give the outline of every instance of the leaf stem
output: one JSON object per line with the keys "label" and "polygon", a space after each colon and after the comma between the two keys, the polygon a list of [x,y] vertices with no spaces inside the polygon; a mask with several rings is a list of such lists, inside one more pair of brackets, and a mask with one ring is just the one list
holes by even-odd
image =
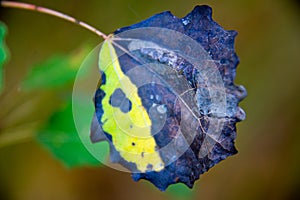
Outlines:
{"label": "leaf stem", "polygon": [[19,126],[13,128],[2,130],[1,129],[0,136],[0,150],[3,148],[13,145],[14,145],[30,141],[33,141],[35,137],[35,133],[39,123],[37,120],[36,122],[32,122],[27,124],[23,124]]}
{"label": "leaf stem", "polygon": [[109,36],[108,36],[99,30],[92,26],[82,21],[78,20],[75,18],[60,12],[50,9],[32,4],[24,3],[20,2],[8,1],[1,1],[1,6],[3,7],[16,8],[21,9],[34,11],[47,14],[50,15],[69,21],[82,27],[92,32],[101,37],[105,40],[109,38]]}

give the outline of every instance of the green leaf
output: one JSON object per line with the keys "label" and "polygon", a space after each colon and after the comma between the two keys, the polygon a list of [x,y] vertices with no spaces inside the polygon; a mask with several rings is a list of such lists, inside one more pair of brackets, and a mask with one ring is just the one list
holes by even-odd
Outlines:
{"label": "green leaf", "polygon": [[[96,159],[95,157],[91,155],[82,142],[86,143],[90,141],[82,141],[78,134],[73,120],[72,105],[70,102],[67,106],[60,111],[53,114],[48,123],[39,133],[37,137],[38,142],[48,149],[55,157],[63,162],[69,168],[73,167],[84,166],[99,166],[100,164],[99,158]],[[100,145],[100,151],[104,152],[108,152],[108,144]],[[91,119],[83,113],[82,118],[87,121]],[[89,138],[89,131],[86,132],[87,138]],[[103,154],[105,157],[108,153]]]}
{"label": "green leaf", "polygon": [[80,66],[84,59],[88,54],[91,48],[88,47],[84,47],[68,55],[56,55],[43,62],[39,64],[35,65],[25,78],[21,86],[22,89],[28,91],[34,90],[49,89],[56,89],[60,87],[64,86],[73,82]]}
{"label": "green leaf", "polygon": [[7,48],[4,42],[5,34],[6,36],[7,29],[3,23],[1,21],[0,24],[0,94],[3,89],[3,66],[8,57],[8,53]]}
{"label": "green leaf", "polygon": [[167,190],[167,192],[171,197],[172,195],[172,199],[177,200],[185,200],[192,199],[194,194],[193,189],[188,188],[187,186],[181,183],[175,185],[171,185]]}

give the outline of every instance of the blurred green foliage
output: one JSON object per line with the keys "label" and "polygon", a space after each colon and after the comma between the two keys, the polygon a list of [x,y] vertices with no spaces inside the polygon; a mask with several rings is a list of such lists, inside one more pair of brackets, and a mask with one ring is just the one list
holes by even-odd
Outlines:
{"label": "blurred green foliage", "polygon": [[193,189],[188,188],[187,186],[181,183],[177,183],[179,184],[172,185],[167,189],[167,193],[175,200],[189,199],[193,198],[195,188]]}
{"label": "blurred green foliage", "polygon": [[[297,199],[299,195],[300,179],[300,156],[300,130],[298,126],[300,121],[299,91],[300,85],[300,63],[299,59],[300,45],[299,4],[294,0],[268,0],[264,1],[254,0],[239,1],[235,0],[219,1],[205,0],[200,2],[196,0],[176,1],[153,1],[149,2],[130,0],[102,1],[97,0],[83,1],[75,0],[69,1],[32,0],[30,2],[63,11],[98,27],[105,32],[109,33],[120,27],[130,25],[161,11],[170,10],[179,17],[185,16],[196,4],[209,4],[213,9],[213,16],[216,21],[227,29],[237,30],[239,34],[236,39],[236,49],[241,61],[237,71],[237,83],[245,85],[250,95],[240,104],[247,114],[247,120],[239,124],[236,143],[239,153],[216,166],[200,178],[192,192],[182,186],[171,186],[170,192],[162,193],[147,184],[133,182],[127,173],[122,173],[103,167],[98,169],[86,167],[67,170],[42,147],[35,142],[34,138],[38,132],[49,151],[60,153],[61,144],[55,145],[53,141],[43,139],[43,134],[56,134],[60,131],[72,134],[74,130],[73,121],[63,121],[69,119],[72,81],[75,74],[75,70],[65,74],[63,70],[69,70],[71,54],[75,55],[80,44],[96,45],[102,40],[87,31],[58,19],[32,12],[0,8],[0,18],[10,29],[5,41],[11,52],[11,60],[6,66],[5,87],[0,99],[0,199],[14,200],[47,199],[155,199],[162,200],[178,198],[189,199]],[[63,55],[57,62],[66,60],[66,66],[59,64],[61,69],[48,67],[40,71],[35,67],[42,68],[53,61],[55,55]],[[27,90],[21,90],[19,86],[25,87],[24,79],[29,80],[32,74],[45,77],[42,79],[34,78],[27,82]],[[77,161],[75,155],[70,163],[85,163],[86,161]],[[58,76],[46,76],[49,72]],[[84,46],[80,48],[85,53]]]}
{"label": "blurred green foliage", "polygon": [[[82,143],[79,137],[73,120],[72,106],[73,105],[69,103],[63,107],[60,111],[58,111],[52,115],[47,124],[47,125],[40,130],[37,136],[38,141],[50,151],[55,157],[63,162],[67,167],[90,166],[100,166],[100,162],[89,153]],[[83,115],[82,117],[88,117]]]}
{"label": "blurred green foliage", "polygon": [[[41,144],[68,168],[84,166],[99,166],[102,164],[99,160],[104,160],[108,154],[105,144],[92,145],[89,138],[89,126],[91,123],[91,119],[94,113],[93,105],[89,105],[92,100],[90,97],[82,98],[78,97],[74,98],[74,104],[72,108],[72,97],[70,89],[76,77],[78,79],[85,77],[89,71],[93,66],[91,62],[85,61],[85,67],[79,69],[85,58],[90,52],[92,50],[88,46],[84,46],[67,55],[56,55],[51,57],[45,61],[33,66],[30,72],[26,75],[24,80],[21,85],[21,89],[27,92],[40,91],[53,91],[56,93],[60,92],[65,94],[62,100],[62,106],[58,105],[53,112],[54,112],[45,122],[41,129],[37,133],[36,137],[38,142]],[[100,152],[96,159],[88,150],[83,143],[84,142],[99,148],[96,149]],[[79,136],[78,129],[83,124],[88,125],[88,130],[84,129],[87,137]],[[80,113],[75,126],[75,122],[73,118],[73,107],[76,106]]]}
{"label": "blurred green foliage", "polygon": [[3,88],[3,67],[4,63],[6,60],[8,56],[7,54],[7,50],[5,44],[4,38],[6,34],[6,27],[1,21],[0,24],[0,94]]}
{"label": "blurred green foliage", "polygon": [[79,67],[88,53],[90,52],[91,48],[86,47],[82,47],[73,53],[69,55],[56,55],[45,61],[32,67],[31,71],[27,75],[24,80],[21,86],[22,89],[27,91],[39,89],[45,90],[46,89],[56,89],[60,87],[65,86],[73,82],[76,76]]}

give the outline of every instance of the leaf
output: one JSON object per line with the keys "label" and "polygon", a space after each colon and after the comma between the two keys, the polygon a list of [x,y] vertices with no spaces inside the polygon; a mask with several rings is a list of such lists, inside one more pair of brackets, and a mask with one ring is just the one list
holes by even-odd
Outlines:
{"label": "leaf", "polygon": [[1,21],[0,23],[0,94],[3,89],[3,75],[4,77],[3,72],[3,66],[5,62],[8,58],[7,46],[6,48],[4,41],[4,40],[7,30],[5,26]]}
{"label": "leaf", "polygon": [[167,191],[170,196],[172,196],[172,199],[176,200],[180,200],[183,199],[181,200],[185,199],[183,200],[193,199],[194,190],[190,190],[186,185],[182,184],[178,184],[174,185],[171,185],[168,189]]}
{"label": "leaf", "polygon": [[[98,166],[101,164],[98,159],[91,155],[90,153],[83,144],[86,140],[87,143],[89,138],[88,129],[86,134],[87,138],[85,141],[81,140],[75,126],[73,118],[72,106],[70,102],[66,107],[57,112],[53,114],[48,123],[43,129],[38,132],[37,138],[38,142],[51,152],[55,157],[63,162],[67,167],[90,166]],[[104,152],[108,152],[108,148],[107,144],[103,143],[103,144],[98,145],[98,149]],[[82,112],[82,118],[88,121],[90,118],[86,112]],[[100,155],[106,156],[105,153]]]}
{"label": "leaf", "polygon": [[[227,31],[212,20],[212,9],[207,6],[196,6],[192,12],[182,19],[177,18],[169,12],[158,14],[137,24],[117,30],[114,36],[104,43],[101,50],[99,67],[102,75],[101,84],[95,95],[95,103],[96,113],[100,130],[92,133],[99,141],[106,140],[110,143],[111,151],[111,160],[122,165],[131,171],[133,180],[147,179],[152,183],[163,192],[169,185],[181,182],[191,188],[200,175],[227,157],[237,153],[234,143],[236,132],[235,123],[245,119],[245,112],[237,105],[246,95],[245,87],[234,85],[235,72],[238,62],[238,58],[234,51],[234,39],[236,35],[236,31]],[[143,143],[145,138],[140,136],[142,131],[130,131],[130,127],[134,127],[142,117],[135,119],[129,115],[139,115],[145,110],[150,119],[151,125],[151,139],[154,139],[156,146],[155,151],[159,154],[162,164],[156,157],[144,160],[144,154],[138,151],[149,147]],[[134,111],[130,106],[126,109],[122,109],[122,104],[135,106],[132,96],[137,95],[142,101],[141,110]],[[127,140],[128,136],[121,137],[120,134],[129,135],[137,139],[132,143]],[[114,95],[120,90],[125,91],[122,95]],[[114,47],[109,49],[104,46],[110,44]],[[131,159],[140,155],[140,159]],[[149,149],[153,150],[151,143]],[[120,129],[122,133],[116,133]],[[139,166],[147,166],[147,169]],[[161,168],[155,166],[160,164]],[[117,101],[113,101],[116,96]]]}
{"label": "leaf", "polygon": [[26,91],[46,89],[51,89],[58,88],[64,86],[73,82],[79,68],[85,57],[90,52],[90,48],[86,46],[77,50],[69,55],[56,55],[41,63],[34,66],[25,78],[22,84],[21,88]]}

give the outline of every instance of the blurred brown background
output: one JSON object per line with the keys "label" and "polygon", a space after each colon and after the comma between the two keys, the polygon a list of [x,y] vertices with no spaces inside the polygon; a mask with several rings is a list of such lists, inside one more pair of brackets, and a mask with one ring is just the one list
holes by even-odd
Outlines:
{"label": "blurred brown background", "polygon": [[183,17],[197,4],[209,4],[213,9],[213,18],[225,28],[237,30],[239,34],[236,39],[236,50],[242,63],[238,66],[236,83],[244,85],[248,91],[248,97],[240,104],[247,114],[247,120],[238,124],[238,135],[236,142],[239,153],[214,167],[197,181],[192,194],[175,195],[163,193],[144,181],[137,183],[131,180],[130,175],[106,167],[67,169],[41,146],[30,137],[49,113],[54,103],[46,92],[42,95],[29,95],[19,90],[20,82],[33,64],[42,61],[57,52],[68,53],[87,42],[96,46],[100,41],[97,36],[77,26],[56,18],[28,11],[0,8],[0,20],[7,25],[9,32],[6,40],[12,57],[5,68],[6,75],[5,80],[6,88],[0,99],[0,144],[6,142],[5,145],[0,146],[0,199],[9,200],[25,200],[40,199],[44,200],[119,199],[156,199],[160,200],[175,199],[285,199],[299,199],[300,193],[300,103],[300,3],[296,0],[247,0],[205,1],[187,0],[159,1],[115,0],[111,1],[95,0],[82,1],[76,0],[28,0],[29,2],[58,10],[94,25],[106,33],[112,32],[116,29],[138,22],[162,11],[169,10],[178,17]]}

